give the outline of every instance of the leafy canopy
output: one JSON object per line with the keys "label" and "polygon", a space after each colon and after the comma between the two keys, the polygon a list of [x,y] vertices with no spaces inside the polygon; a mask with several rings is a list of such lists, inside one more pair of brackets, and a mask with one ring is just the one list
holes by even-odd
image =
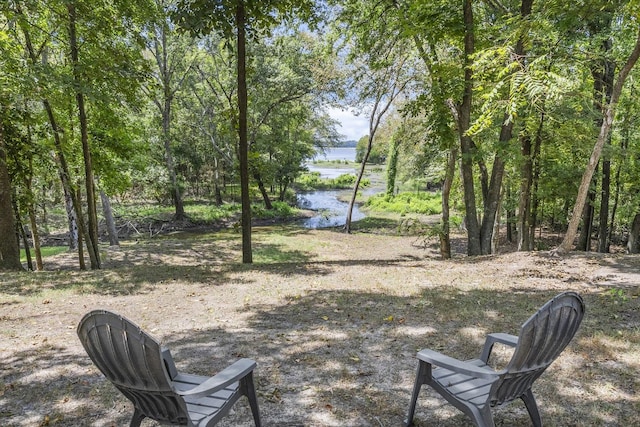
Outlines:
{"label": "leafy canopy", "polygon": [[171,14],[176,23],[183,29],[195,36],[200,36],[214,32],[221,34],[229,40],[233,37],[236,29],[235,18],[236,8],[243,5],[246,16],[246,25],[247,37],[256,38],[269,35],[269,31],[283,22],[297,17],[306,21],[311,21],[316,16],[320,6],[310,0],[255,0],[251,1],[241,0],[178,0],[175,8]]}

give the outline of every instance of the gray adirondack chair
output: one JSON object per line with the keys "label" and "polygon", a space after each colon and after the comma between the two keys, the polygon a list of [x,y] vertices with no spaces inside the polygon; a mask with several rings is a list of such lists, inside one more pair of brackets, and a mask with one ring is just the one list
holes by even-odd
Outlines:
{"label": "gray adirondack chair", "polygon": [[[582,298],[574,292],[565,292],[550,300],[523,324],[518,337],[502,333],[491,334],[487,336],[480,358],[463,362],[429,349],[421,350],[417,355],[419,363],[411,401],[405,426],[412,426],[418,395],[423,384],[431,386],[448,401],[472,419],[475,425],[481,427],[494,425],[491,409],[519,398],[523,400],[534,426],[543,426],[537,404],[531,389],[534,382],[559,355],[569,343],[577,331],[584,315],[584,304]],[[500,343],[515,347],[512,357],[505,369],[496,371],[487,365],[494,343]]]}
{"label": "gray adirondack chair", "polygon": [[81,342],[89,356],[102,373],[134,404],[134,413],[130,423],[131,427],[138,427],[144,418],[150,418],[164,424],[196,426],[214,426],[241,396],[247,396],[256,426],[261,426],[257,400],[252,375],[256,363],[249,359],[241,359],[212,377],[201,376],[178,373],[169,350],[161,346],[159,342],[126,318],[105,310],[94,310],[85,315],[80,322],[77,331]]}

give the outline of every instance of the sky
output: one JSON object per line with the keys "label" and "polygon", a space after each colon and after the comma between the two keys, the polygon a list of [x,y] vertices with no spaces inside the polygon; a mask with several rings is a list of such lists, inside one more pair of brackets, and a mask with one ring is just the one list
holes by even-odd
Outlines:
{"label": "sky", "polygon": [[367,135],[369,126],[368,117],[362,115],[360,116],[355,116],[350,110],[342,110],[338,108],[329,108],[327,111],[330,117],[336,120],[340,123],[337,129],[340,134],[344,135],[345,140],[358,140],[363,136]]}

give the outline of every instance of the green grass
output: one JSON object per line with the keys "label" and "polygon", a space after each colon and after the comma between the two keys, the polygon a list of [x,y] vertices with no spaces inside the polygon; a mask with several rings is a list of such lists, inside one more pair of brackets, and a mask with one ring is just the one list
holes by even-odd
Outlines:
{"label": "green grass", "polygon": [[441,201],[441,194],[424,192],[420,193],[404,192],[394,196],[389,196],[385,194],[379,194],[371,197],[366,201],[366,206],[374,211],[384,211],[404,214],[413,213],[429,215],[439,214],[442,212]]}
{"label": "green grass", "polygon": [[[50,247],[41,247],[41,253],[43,258],[50,256],[56,255],[60,253],[68,251],[68,246],[52,246]],[[26,262],[27,258],[26,257],[25,249],[21,249],[20,258],[21,262]],[[32,249],[31,251],[32,257],[35,256]]]}

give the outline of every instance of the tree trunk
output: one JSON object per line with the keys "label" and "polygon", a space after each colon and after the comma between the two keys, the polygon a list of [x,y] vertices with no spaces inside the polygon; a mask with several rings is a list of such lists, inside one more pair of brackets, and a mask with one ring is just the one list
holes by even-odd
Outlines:
{"label": "tree trunk", "polygon": [[251,211],[249,187],[248,145],[247,116],[248,101],[246,75],[246,30],[245,26],[246,14],[243,1],[238,1],[236,8],[237,52],[237,75],[238,97],[238,112],[239,158],[241,189],[241,198],[242,212],[241,217],[242,239],[242,253],[243,263],[252,263],[251,220]]}
{"label": "tree trunk", "polygon": [[220,170],[218,157],[214,155],[214,186],[215,202],[216,206],[221,206],[223,203],[221,188],[222,185],[220,175]]}
{"label": "tree trunk", "polygon": [[16,225],[13,207],[11,191],[11,184],[6,159],[4,131],[2,118],[0,114],[0,236],[3,236],[0,240],[0,270],[12,270],[19,271],[24,270],[20,261],[20,249],[16,235]]}
{"label": "tree trunk", "polygon": [[[368,138],[368,142],[359,170],[351,197],[349,205],[347,212],[345,224],[344,229],[346,233],[350,233],[351,231],[352,214],[360,183],[364,174],[365,168],[370,154],[372,149],[373,137],[371,133],[372,126],[370,126],[370,134]],[[370,119],[370,124],[373,117],[373,115]],[[375,135],[375,130],[373,132]]]}
{"label": "tree trunk", "polygon": [[[481,242],[481,253],[485,255],[492,253],[493,232],[497,218],[502,188],[502,183],[504,175],[505,163],[503,156],[504,154],[500,152],[501,147],[505,147],[512,138],[513,130],[513,119],[506,113],[505,113],[499,139],[499,147],[494,159],[488,193],[483,205],[483,218],[480,232]],[[515,61],[522,63],[525,57],[524,40],[524,36],[520,36],[516,44],[515,51]],[[533,0],[522,0],[520,12],[522,19],[528,17],[531,13]]]}
{"label": "tree trunk", "polygon": [[467,134],[471,121],[471,116],[473,85],[472,59],[475,52],[474,39],[474,22],[472,0],[465,0],[463,8],[465,33],[464,34],[464,92],[461,104],[458,109],[459,119],[458,128],[461,150],[461,172],[463,184],[468,246],[467,253],[471,256],[481,254],[480,233],[477,216],[473,171],[473,154],[471,137]]}
{"label": "tree trunk", "polygon": [[21,239],[24,250],[26,259],[27,266],[27,270],[32,271],[34,270],[33,262],[31,252],[27,235],[23,224],[21,220],[20,214],[17,203],[15,201],[15,194],[12,202],[14,211],[16,228],[16,236],[18,236],[18,248],[20,245],[20,241]]}
{"label": "tree trunk", "polygon": [[[593,232],[593,225],[594,207],[596,195],[592,182],[587,195],[587,202],[586,202],[582,212],[582,221],[581,219],[582,226],[580,229],[580,233],[577,240],[576,249],[587,252],[591,251],[591,239]],[[595,175],[599,166],[597,164],[593,174]]]}
{"label": "tree trunk", "polygon": [[[42,98],[42,103],[46,113],[52,132],[56,156],[58,161],[60,177],[65,193],[70,199],[76,218],[79,234],[84,235],[86,231],[79,198],[77,198],[72,185],[68,165],[64,153],[61,138],[61,131],[57,124],[51,105],[47,98]],[[38,57],[31,41],[30,34],[25,20],[19,20],[19,24],[24,36],[28,55],[31,62],[34,66],[39,66]],[[85,269],[82,253],[82,245],[78,243],[80,269]],[[16,4],[16,10],[19,15],[23,15],[19,4]]]}
{"label": "tree trunk", "polygon": [[521,177],[521,183],[518,210],[519,214],[518,224],[517,228],[518,232],[518,251],[530,251],[534,249],[534,236],[537,217],[537,189],[540,170],[539,159],[542,140],[542,134],[545,120],[544,103],[533,144],[530,138],[526,137],[521,141],[521,151],[524,161]]}
{"label": "tree trunk", "polygon": [[397,172],[397,168],[399,149],[399,141],[397,137],[393,135],[390,142],[388,152],[387,169],[387,173],[386,192],[387,196],[392,197],[395,195],[395,187]]}
{"label": "tree trunk", "polygon": [[162,98],[152,97],[153,101],[160,112],[162,125],[162,141],[163,145],[165,166],[169,175],[170,186],[169,191],[175,210],[174,219],[180,221],[186,218],[182,196],[177,177],[171,143],[171,123],[172,105],[176,89],[171,87],[173,74],[169,64],[167,34],[169,30],[167,23],[160,23],[160,39],[154,30],[154,48],[153,52],[158,69],[159,75],[158,79],[162,90]]}
{"label": "tree trunk", "polygon": [[73,70],[74,83],[76,94],[76,100],[81,133],[81,140],[83,156],[84,161],[88,224],[86,236],[87,238],[87,245],[92,269],[100,269],[101,266],[98,243],[97,211],[95,190],[92,161],[88,139],[88,125],[82,87],[82,79],[80,75],[76,29],[76,12],[74,4],[70,3],[67,6],[69,18],[70,53]]}
{"label": "tree trunk", "polygon": [[532,250],[529,229],[531,221],[531,190],[533,179],[532,141],[530,135],[526,135],[521,138],[521,154],[523,159],[523,163],[521,173],[520,190],[518,208],[517,234],[518,242],[517,247],[519,251],[528,251]]}
{"label": "tree trunk", "polygon": [[[615,192],[608,232],[608,239],[607,237],[608,245],[610,246],[614,229],[615,220],[619,201],[622,184],[620,177],[623,163],[621,162],[616,171],[615,178]],[[625,120],[623,128],[621,131],[622,136],[621,147],[621,151],[624,152],[628,149],[629,133],[629,125],[628,120]],[[610,247],[607,247],[607,252],[609,252]]]}
{"label": "tree trunk", "polygon": [[[605,149],[605,155],[602,160],[602,174],[601,189],[600,210],[598,232],[598,252],[606,254],[609,250],[609,238],[610,234],[608,231],[609,208],[611,177],[611,162]],[[605,95],[607,104],[610,100],[611,94],[613,87],[613,81],[615,77],[615,65],[610,61],[605,61],[604,82]],[[605,52],[611,51],[612,42],[610,38],[604,42]],[[611,146],[611,134],[608,135],[606,145]]]}
{"label": "tree trunk", "polygon": [[[78,220],[74,206],[73,201],[73,197],[70,193],[69,189],[63,185],[63,190],[64,196],[65,208],[67,215],[67,219],[69,234],[69,250],[74,251],[78,250],[80,248],[79,239],[79,233]],[[58,172],[62,183],[65,178],[62,171]]]}
{"label": "tree trunk", "polygon": [[[27,209],[31,231],[32,243],[36,260],[36,268],[39,272],[43,270],[43,262],[40,244],[39,231],[36,214],[36,205],[35,201],[37,198],[33,191],[33,155],[30,153],[28,160],[28,173],[24,178],[24,185],[30,200],[27,204]],[[27,141],[31,144],[33,143],[32,136],[32,128],[29,123],[27,126]]]}
{"label": "tree trunk", "polygon": [[104,191],[100,190],[100,194],[103,212],[107,228],[109,238],[110,246],[119,246],[119,242],[118,235],[114,218],[112,209],[109,198]]}
{"label": "tree trunk", "polygon": [[530,223],[528,231],[531,250],[533,250],[535,246],[535,229],[538,223],[539,200],[538,191],[541,169],[540,155],[542,142],[542,121],[538,130],[534,146],[533,162],[532,197],[531,206]]}
{"label": "tree trunk", "polygon": [[[84,253],[84,241],[86,241],[86,234],[83,230],[85,226],[79,224],[84,224],[84,220],[80,219],[77,223],[79,228],[78,239],[78,245],[77,249],[78,251],[79,265],[81,270],[86,270],[85,258]],[[82,196],[80,187],[77,187],[75,195],[75,200],[81,200]]]}
{"label": "tree trunk", "polygon": [[41,248],[37,221],[34,207],[32,203],[29,206],[29,217],[32,236],[32,243],[36,260],[36,269],[41,272],[44,268]]}
{"label": "tree trunk", "polygon": [[256,181],[258,185],[258,187],[263,199],[265,207],[265,209],[269,210],[273,209],[273,206],[269,196],[269,194],[265,186],[260,174],[257,170],[254,170],[253,175],[253,176]]}
{"label": "tree trunk", "polygon": [[[506,209],[506,221],[505,225],[506,229],[506,238],[507,242],[512,243],[515,241],[516,232],[515,228],[516,220],[517,222],[515,208]],[[511,201],[512,195],[512,190],[511,185],[508,185],[506,189],[507,193],[507,199]],[[498,218],[500,214],[498,211]]]}
{"label": "tree trunk", "polygon": [[442,190],[442,230],[440,234],[440,251],[441,255],[444,259],[448,259],[452,258],[450,236],[450,194],[453,183],[457,161],[457,148],[452,146],[449,152],[445,177]]}
{"label": "tree trunk", "polygon": [[[505,164],[501,154],[497,153],[494,160],[489,188],[488,197],[484,202],[483,217],[480,232],[481,254],[486,255],[493,253],[493,232],[498,219],[497,216],[499,207]],[[505,143],[511,139],[512,125],[503,126],[500,136],[500,141]]]}
{"label": "tree trunk", "polygon": [[622,69],[619,72],[612,91],[611,99],[605,110],[604,118],[599,135],[593,149],[589,162],[583,175],[574,207],[572,216],[566,233],[562,242],[552,253],[559,255],[571,251],[580,220],[580,215],[585,205],[590,184],[604,146],[608,138],[615,116],[616,107],[626,79],[636,63],[640,54],[640,30],[639,32],[633,50]]}
{"label": "tree trunk", "polygon": [[635,216],[630,229],[629,236],[627,244],[627,249],[630,254],[635,254],[640,253],[640,213],[635,215]]}

